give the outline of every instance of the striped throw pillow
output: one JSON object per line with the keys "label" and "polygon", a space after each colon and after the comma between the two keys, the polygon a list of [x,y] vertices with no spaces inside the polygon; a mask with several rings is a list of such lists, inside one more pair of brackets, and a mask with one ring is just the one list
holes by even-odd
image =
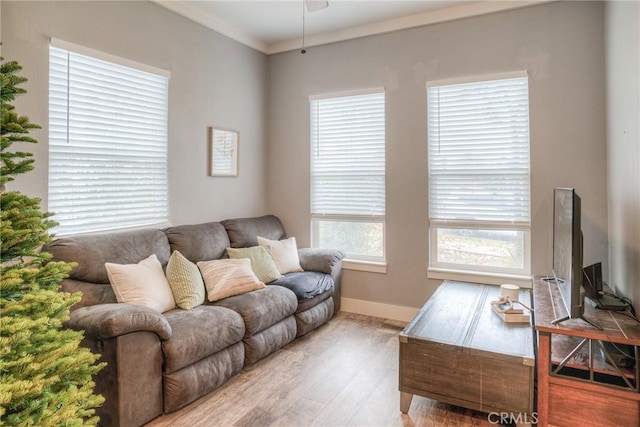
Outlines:
{"label": "striped throw pillow", "polygon": [[223,259],[197,262],[197,265],[201,272],[205,283],[208,295],[208,300],[212,302],[228,297],[245,293],[264,288],[265,284],[258,279],[252,270],[250,260],[246,259]]}

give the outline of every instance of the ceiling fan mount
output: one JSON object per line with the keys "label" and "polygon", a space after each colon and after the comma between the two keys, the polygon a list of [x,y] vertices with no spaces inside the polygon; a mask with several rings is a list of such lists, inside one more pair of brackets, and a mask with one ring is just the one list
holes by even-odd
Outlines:
{"label": "ceiling fan mount", "polygon": [[307,12],[311,13],[328,7],[329,5],[328,0],[303,0],[304,3],[302,17],[302,47],[300,51],[301,54],[306,54],[305,43],[305,6]]}

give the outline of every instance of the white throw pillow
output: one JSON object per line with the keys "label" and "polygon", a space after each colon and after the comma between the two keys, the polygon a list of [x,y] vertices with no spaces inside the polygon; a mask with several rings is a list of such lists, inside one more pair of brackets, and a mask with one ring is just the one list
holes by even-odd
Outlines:
{"label": "white throw pillow", "polygon": [[257,241],[260,246],[266,246],[270,247],[273,259],[280,273],[283,274],[293,272],[299,272],[303,271],[300,264],[295,237],[291,237],[283,240],[271,240],[258,236]]}
{"label": "white throw pillow", "polygon": [[105,263],[110,283],[116,296],[118,302],[134,304],[151,308],[161,313],[175,308],[175,301],[172,292],[157,256],[154,254],[136,264],[123,264]]}
{"label": "white throw pillow", "polygon": [[247,258],[239,259],[223,259],[197,262],[197,265],[203,277],[207,291],[209,301],[212,302],[228,297],[241,294],[255,290],[265,288],[265,284],[258,279],[252,270],[251,265],[251,261]]}

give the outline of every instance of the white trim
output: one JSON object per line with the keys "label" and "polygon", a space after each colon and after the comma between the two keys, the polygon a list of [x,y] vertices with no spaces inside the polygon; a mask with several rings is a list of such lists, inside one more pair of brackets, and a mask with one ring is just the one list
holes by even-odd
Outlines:
{"label": "white trim", "polygon": [[[376,23],[363,25],[342,30],[305,37],[305,48],[379,34],[387,33],[421,26],[516,9],[552,2],[558,0],[524,0],[522,1],[482,1],[398,18]],[[269,44],[250,35],[246,32],[224,22],[212,15],[206,14],[183,1],[167,0],[151,0],[156,4],[247,46],[269,55],[300,49],[302,45],[302,37]]]}
{"label": "white trim", "polygon": [[[305,37],[305,48],[359,38],[374,35],[388,33],[410,28],[451,21],[471,17],[494,13],[552,2],[558,0],[533,0],[531,1],[488,1],[476,2],[434,11],[402,17],[376,23],[349,28],[342,30]],[[301,49],[302,44],[302,38],[268,44],[267,50],[263,52],[269,55],[289,51]]]}
{"label": "white trim", "polygon": [[514,70],[516,71],[511,71],[479,75],[465,76],[429,81],[426,84],[426,88],[459,84],[482,82],[507,79],[528,77],[528,70]]}
{"label": "white trim", "polygon": [[368,88],[348,90],[329,93],[315,94],[309,96],[309,102],[313,101],[334,98],[346,97],[353,96],[374,94],[385,93],[385,87],[376,87],[374,88]]}
{"label": "white trim", "polygon": [[500,274],[483,272],[466,272],[440,268],[427,268],[427,274],[429,279],[446,280],[450,280],[486,284],[495,285],[499,285],[507,283],[514,284],[524,288],[532,288],[532,280],[531,276],[521,275]]}
{"label": "white trim", "polygon": [[413,319],[420,309],[418,308],[394,305],[362,300],[347,298],[342,297],[341,300],[341,311],[371,316],[381,318],[409,322]]}
{"label": "white trim", "polygon": [[62,49],[83,55],[88,56],[113,63],[123,66],[158,75],[170,79],[171,75],[169,71],[114,55],[63,40],[52,37],[50,37],[50,45],[57,48]]}
{"label": "white trim", "polygon": [[365,261],[353,259],[346,259],[342,261],[342,268],[349,270],[369,272],[375,273],[386,274],[387,272],[387,264],[382,262],[375,262]]}

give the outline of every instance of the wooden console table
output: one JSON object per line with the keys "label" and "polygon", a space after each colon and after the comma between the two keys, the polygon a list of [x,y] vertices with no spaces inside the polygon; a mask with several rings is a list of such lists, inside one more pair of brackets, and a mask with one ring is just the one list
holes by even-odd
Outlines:
{"label": "wooden console table", "polygon": [[[471,409],[489,413],[493,412],[510,413],[521,422],[529,422],[533,413],[534,353],[533,329],[530,324],[506,323],[491,309],[490,301],[499,299],[501,287],[449,281],[445,281],[399,336],[400,345],[399,384],[401,395],[400,409],[404,413],[408,412],[414,394]],[[531,296],[528,288],[520,291],[519,299],[529,306]]]}
{"label": "wooden console table", "polygon": [[[555,283],[543,280],[542,276],[536,276],[534,280],[535,326],[538,336],[538,425],[545,427],[549,425],[558,426],[640,426],[640,364],[638,360],[638,349],[640,345],[640,323],[620,313],[595,309],[585,304],[585,318],[602,326],[601,331],[581,319],[572,319],[554,325],[552,321],[566,314]],[[635,346],[636,367],[632,369],[617,368],[602,358],[600,347],[601,341]]]}

